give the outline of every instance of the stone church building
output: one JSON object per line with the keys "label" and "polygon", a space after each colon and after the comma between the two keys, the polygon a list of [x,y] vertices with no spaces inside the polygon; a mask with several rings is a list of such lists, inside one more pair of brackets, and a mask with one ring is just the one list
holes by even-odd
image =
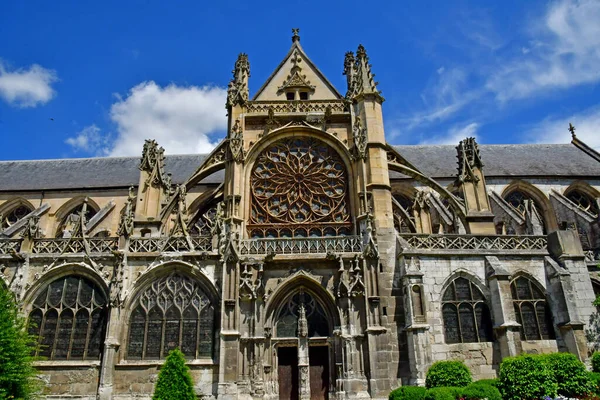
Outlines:
{"label": "stone church building", "polygon": [[464,359],[476,379],[495,377],[502,358],[523,353],[570,352],[587,362],[598,327],[593,301],[600,288],[597,265],[600,254],[600,154],[574,136],[570,144],[532,145],[479,145],[471,137],[451,146],[392,146],[385,141],[381,94],[363,45],[340,61],[348,86],[342,95],[307,56],[295,29],[290,50],[265,83],[249,97],[250,62],[246,53],[238,56],[227,91],[228,134],[211,154],[167,155],[155,140],[147,140],[139,157],[0,162],[0,282],[13,291],[31,323],[30,332],[39,338],[37,365],[47,399],[150,399],[162,363],[170,350],[178,348],[186,355],[197,393],[207,399],[386,399],[390,390],[400,385],[423,384],[427,367],[437,360]]}

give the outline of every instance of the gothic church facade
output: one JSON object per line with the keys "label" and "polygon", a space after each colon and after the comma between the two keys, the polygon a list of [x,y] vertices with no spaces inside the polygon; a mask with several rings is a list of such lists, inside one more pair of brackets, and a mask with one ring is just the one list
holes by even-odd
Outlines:
{"label": "gothic church facade", "polygon": [[155,141],[147,140],[140,157],[0,162],[0,283],[12,290],[32,324],[29,331],[39,339],[37,367],[48,399],[150,399],[161,363],[171,349],[180,348],[188,360],[197,393],[208,399],[386,399],[390,390],[400,385],[423,384],[427,367],[437,360],[463,359],[477,378],[495,378],[501,358],[522,353],[568,351],[587,361],[594,336],[596,309],[591,305],[600,286],[597,265],[600,252],[600,155],[574,136],[570,145],[479,145],[470,137],[453,146],[391,146],[385,139],[381,97],[364,46],[346,54],[342,70],[348,81],[345,95],[340,94],[306,55],[296,30],[289,52],[263,86],[249,98],[250,65],[246,54],[238,55],[227,95],[228,135],[209,155],[166,155]]}

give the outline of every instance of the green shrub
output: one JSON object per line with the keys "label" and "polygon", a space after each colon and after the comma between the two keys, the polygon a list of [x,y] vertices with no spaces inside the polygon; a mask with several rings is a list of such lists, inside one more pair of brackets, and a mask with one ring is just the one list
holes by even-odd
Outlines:
{"label": "green shrub", "polygon": [[553,373],[558,386],[558,394],[568,397],[574,397],[585,396],[593,391],[593,385],[590,379],[589,374],[585,366],[574,354],[568,353],[554,353],[541,356]]}
{"label": "green shrub", "polygon": [[591,382],[592,386],[592,390],[594,394],[599,395],[600,395],[600,373],[594,372],[589,372],[589,378]]}
{"label": "green shrub", "polygon": [[428,390],[423,400],[455,400],[462,396],[462,388],[458,387],[436,387]]}
{"label": "green shrub", "polygon": [[427,389],[423,387],[415,386],[403,386],[398,388],[391,392],[389,396],[389,400],[423,400],[424,397],[427,391]]}
{"label": "green shrub", "polygon": [[464,363],[459,361],[438,361],[431,366],[427,372],[426,377],[426,388],[445,387],[463,387],[469,385],[472,381],[472,379],[470,371]]}
{"label": "green shrub", "polygon": [[521,356],[505,358],[501,363],[499,376],[500,382],[500,390],[504,400],[534,400],[542,398],[546,396],[552,397],[556,395],[558,386],[552,371],[541,356],[527,355],[521,355]]}
{"label": "green shrub", "polygon": [[194,391],[191,377],[188,368],[185,364],[185,359],[183,354],[178,348],[170,352],[163,366],[160,370],[154,394],[151,400],[198,400]]}
{"label": "green shrub", "polygon": [[500,392],[497,388],[491,385],[483,383],[476,382],[471,384],[462,390],[462,398],[465,400],[481,400],[485,399],[490,400],[502,400]]}
{"label": "green shrub", "polygon": [[593,372],[600,373],[600,352],[594,352],[592,355],[591,359],[592,369]]}
{"label": "green shrub", "polygon": [[500,383],[499,379],[496,378],[492,379],[481,379],[473,383],[478,383],[489,385],[498,388]]}
{"label": "green shrub", "polygon": [[36,372],[32,363],[34,359],[31,355],[36,340],[27,333],[25,318],[20,315],[12,293],[0,281],[0,399],[29,399],[39,388],[39,381],[35,380]]}

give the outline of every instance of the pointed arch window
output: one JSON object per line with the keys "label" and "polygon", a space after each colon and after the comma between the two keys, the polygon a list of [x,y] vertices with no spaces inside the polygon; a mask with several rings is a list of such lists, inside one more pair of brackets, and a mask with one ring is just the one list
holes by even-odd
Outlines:
{"label": "pointed arch window", "polygon": [[250,176],[251,198],[251,209],[248,227],[250,236],[256,238],[300,237],[317,236],[340,236],[352,234],[352,225],[349,208],[348,193],[348,176],[345,165],[340,156],[334,149],[322,141],[315,138],[297,136],[282,139],[270,145],[258,157]]}
{"label": "pointed arch window", "polygon": [[[504,197],[504,200],[512,206],[514,210],[520,214],[525,218],[531,220],[535,224],[539,224],[542,232],[546,235],[547,229],[547,225],[543,215],[543,210],[539,203],[534,198],[524,191],[518,190],[513,190]],[[526,218],[529,213],[530,218]]]}
{"label": "pointed arch window", "polygon": [[449,284],[444,293],[442,299],[442,313],[444,325],[445,339],[448,344],[456,343],[485,342],[493,341],[492,323],[489,309],[482,292],[470,280],[460,277],[455,279]]}
{"label": "pointed arch window", "polygon": [[4,230],[4,229],[8,228],[33,211],[28,205],[20,204],[15,207],[11,209],[4,215],[0,217],[0,230]]}
{"label": "pointed arch window", "polygon": [[566,194],[566,197],[581,209],[588,212],[594,216],[598,216],[599,212],[597,204],[595,200],[590,196],[579,190],[575,189],[570,191]]}
{"label": "pointed arch window", "polygon": [[51,282],[34,301],[32,310],[29,315],[29,333],[37,338],[40,345],[36,350],[35,355],[44,357],[51,360],[70,360],[99,359],[104,341],[104,337],[107,318],[107,300],[104,292],[88,279],[78,276],[67,276]]}
{"label": "pointed arch window", "polygon": [[413,211],[413,201],[408,197],[404,195],[398,194],[393,195],[394,204],[394,225],[396,229],[399,233],[416,233]]}
{"label": "pointed arch window", "polygon": [[300,309],[302,305],[305,310],[306,319],[308,323],[308,337],[323,337],[330,336],[330,325],[323,307],[312,295],[304,291],[300,291],[289,298],[279,312],[276,322],[276,337],[298,337],[298,322],[300,314]]}
{"label": "pointed arch window", "polygon": [[191,219],[192,221],[189,225],[189,234],[196,236],[211,236],[213,233],[214,224],[216,219],[218,203],[223,199],[221,197],[212,201],[198,209]]}
{"label": "pointed arch window", "polygon": [[529,278],[522,276],[515,279],[511,282],[511,289],[517,322],[521,325],[521,334],[523,340],[546,340],[555,338],[551,313],[544,292]]}
{"label": "pointed arch window", "polygon": [[127,359],[164,359],[172,349],[179,348],[188,359],[209,358],[213,356],[215,312],[215,307],[198,282],[184,275],[175,272],[154,282],[138,296],[130,317],[129,325]]}
{"label": "pointed arch window", "polygon": [[[81,236],[81,232],[79,232],[78,226],[84,206],[84,204],[80,204],[72,209],[61,221],[56,232],[56,237],[61,238],[66,238],[74,236]],[[84,224],[94,217],[98,211],[94,207],[87,203],[86,208],[84,215]]]}

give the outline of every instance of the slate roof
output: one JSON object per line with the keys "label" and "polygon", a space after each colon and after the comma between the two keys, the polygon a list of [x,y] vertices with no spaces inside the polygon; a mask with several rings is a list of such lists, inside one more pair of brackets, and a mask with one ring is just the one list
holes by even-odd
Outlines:
{"label": "slate roof", "polygon": [[[139,183],[139,157],[108,157],[106,158],[89,158],[27,161],[0,161],[0,191],[29,191],[65,189],[82,189],[128,187]],[[581,150],[570,144],[533,144],[529,145],[481,145],[480,150],[486,177],[512,176],[531,177],[554,176],[589,177],[600,178],[600,164]],[[406,159],[418,167],[427,175],[434,178],[452,178],[457,174],[456,152],[455,145],[406,146],[394,146]],[[183,183],[195,170],[207,155],[201,154],[193,155],[172,155],[166,157],[166,171],[172,173],[173,183]],[[217,184],[223,182],[224,174],[220,171],[206,178],[202,183]],[[393,173],[392,178],[402,178],[401,174]]]}

